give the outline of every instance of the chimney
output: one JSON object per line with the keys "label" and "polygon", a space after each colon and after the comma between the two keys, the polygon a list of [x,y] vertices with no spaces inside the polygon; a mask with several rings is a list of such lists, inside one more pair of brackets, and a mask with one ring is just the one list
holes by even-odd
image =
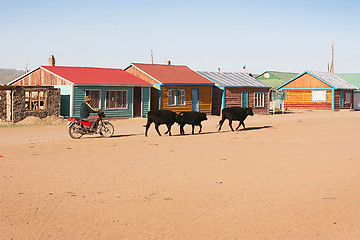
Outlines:
{"label": "chimney", "polygon": [[166,60],[165,63],[167,65],[171,65],[171,61],[170,60]]}
{"label": "chimney", "polygon": [[219,66],[218,70],[219,74],[221,71]]}
{"label": "chimney", "polygon": [[49,64],[49,66],[55,66],[55,58],[53,54],[48,60]]}

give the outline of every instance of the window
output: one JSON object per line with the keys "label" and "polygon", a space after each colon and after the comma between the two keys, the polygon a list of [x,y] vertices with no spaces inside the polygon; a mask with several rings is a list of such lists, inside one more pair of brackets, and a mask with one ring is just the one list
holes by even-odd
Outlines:
{"label": "window", "polygon": [[312,102],[326,102],[326,90],[315,90],[313,91],[312,92]]}
{"label": "window", "polygon": [[110,90],[112,91],[106,91],[106,109],[127,109],[128,107],[128,103],[127,99],[128,99],[127,95],[128,95],[126,90],[122,90],[114,91]]}
{"label": "window", "polygon": [[90,105],[92,108],[96,109],[100,109],[100,90],[86,90],[86,96],[89,96],[91,98]]}
{"label": "window", "polygon": [[351,103],[351,92],[346,92],[345,95],[345,104],[347,104]]}
{"label": "window", "polygon": [[169,89],[168,92],[168,106],[185,106],[186,104],[186,90],[184,89]]}
{"label": "window", "polygon": [[186,89],[178,89],[177,94],[177,105],[182,105],[182,106],[186,105],[185,90]]}
{"label": "window", "polygon": [[172,89],[168,90],[168,106],[175,106],[176,104],[176,89]]}
{"label": "window", "polygon": [[25,91],[25,110],[42,110],[46,109],[45,106],[45,91]]}
{"label": "window", "polygon": [[265,93],[255,93],[255,107],[264,107],[265,105]]}

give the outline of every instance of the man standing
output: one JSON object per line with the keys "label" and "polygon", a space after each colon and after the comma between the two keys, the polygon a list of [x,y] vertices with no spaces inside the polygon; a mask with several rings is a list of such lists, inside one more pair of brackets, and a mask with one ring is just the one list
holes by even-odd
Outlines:
{"label": "man standing", "polygon": [[89,96],[85,96],[84,101],[81,105],[80,114],[80,118],[86,119],[88,121],[92,122],[91,127],[90,125],[90,130],[94,130],[96,121],[97,121],[97,118],[90,116],[90,113],[96,113],[100,112],[100,110],[96,110],[91,107],[90,103],[91,99]]}

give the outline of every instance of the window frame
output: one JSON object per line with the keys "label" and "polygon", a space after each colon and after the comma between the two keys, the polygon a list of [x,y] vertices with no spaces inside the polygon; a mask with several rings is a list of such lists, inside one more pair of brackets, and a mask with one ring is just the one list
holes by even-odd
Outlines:
{"label": "window frame", "polygon": [[[108,110],[127,109],[129,109],[128,92],[128,90],[106,90],[105,101],[105,109]],[[108,92],[109,94],[109,98],[110,96],[110,92],[125,92],[126,95],[125,98],[121,97],[123,96],[120,96],[120,100],[121,102],[121,99],[125,99],[126,103],[126,107],[108,107]],[[123,105],[120,103],[119,103],[119,105]],[[116,104],[116,101],[115,102]]]}
{"label": "window frame", "polygon": [[[344,104],[350,104],[351,102],[351,100],[352,96],[351,98],[352,93],[350,92],[345,92],[344,96],[345,94],[344,99]],[[347,99],[347,95],[349,98],[350,99]],[[348,100],[350,101],[347,101]]]}
{"label": "window frame", "polygon": [[[102,109],[101,108],[102,105],[101,100],[101,89],[86,89],[85,92],[85,96],[89,96],[87,94],[87,92],[93,91],[92,92],[98,91],[99,93],[99,98],[98,107],[95,107],[91,105],[91,101],[90,104],[90,106],[96,110]],[[94,98],[92,97],[91,97],[92,99]]]}
{"label": "window frame", "polygon": [[[254,107],[257,108],[264,108],[265,106],[265,92],[254,92]],[[261,101],[261,105],[258,105],[258,102]],[[261,96],[259,100],[257,96]]]}
{"label": "window frame", "polygon": [[[24,93],[24,105],[25,111],[37,111],[46,110],[46,106],[47,98],[46,90],[25,90]],[[33,96],[33,93],[37,93],[37,96]],[[37,103],[37,105],[34,104]],[[42,106],[41,104],[42,102]]]}
{"label": "window frame", "polygon": [[[172,107],[175,106],[186,106],[186,88],[170,88],[172,89],[168,89],[167,94],[167,100],[168,106]],[[183,100],[183,103],[178,103],[180,102],[179,100],[181,96]],[[173,103],[170,103],[170,100],[172,97]],[[178,94],[182,92],[184,93],[182,94]]]}
{"label": "window frame", "polygon": [[[327,101],[327,91],[325,90],[312,90],[312,102],[326,103]],[[320,93],[325,93],[325,99],[319,99],[321,100],[317,99],[314,99],[314,94],[315,92]],[[316,97],[318,97],[317,95]]]}

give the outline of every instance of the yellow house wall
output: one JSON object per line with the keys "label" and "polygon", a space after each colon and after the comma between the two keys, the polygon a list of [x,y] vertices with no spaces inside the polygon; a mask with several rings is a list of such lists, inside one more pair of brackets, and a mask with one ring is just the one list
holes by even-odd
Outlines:
{"label": "yellow house wall", "polygon": [[[205,112],[209,114],[211,113],[211,90],[212,86],[194,85],[189,86],[179,85],[173,85],[169,86],[163,85],[161,87],[161,109],[168,110],[170,110],[178,113],[184,111],[191,111],[192,109],[192,105],[191,94],[192,88],[198,88],[199,90],[199,111],[201,112]],[[168,90],[171,89],[185,89],[186,93],[186,105],[184,106],[168,106]]]}

